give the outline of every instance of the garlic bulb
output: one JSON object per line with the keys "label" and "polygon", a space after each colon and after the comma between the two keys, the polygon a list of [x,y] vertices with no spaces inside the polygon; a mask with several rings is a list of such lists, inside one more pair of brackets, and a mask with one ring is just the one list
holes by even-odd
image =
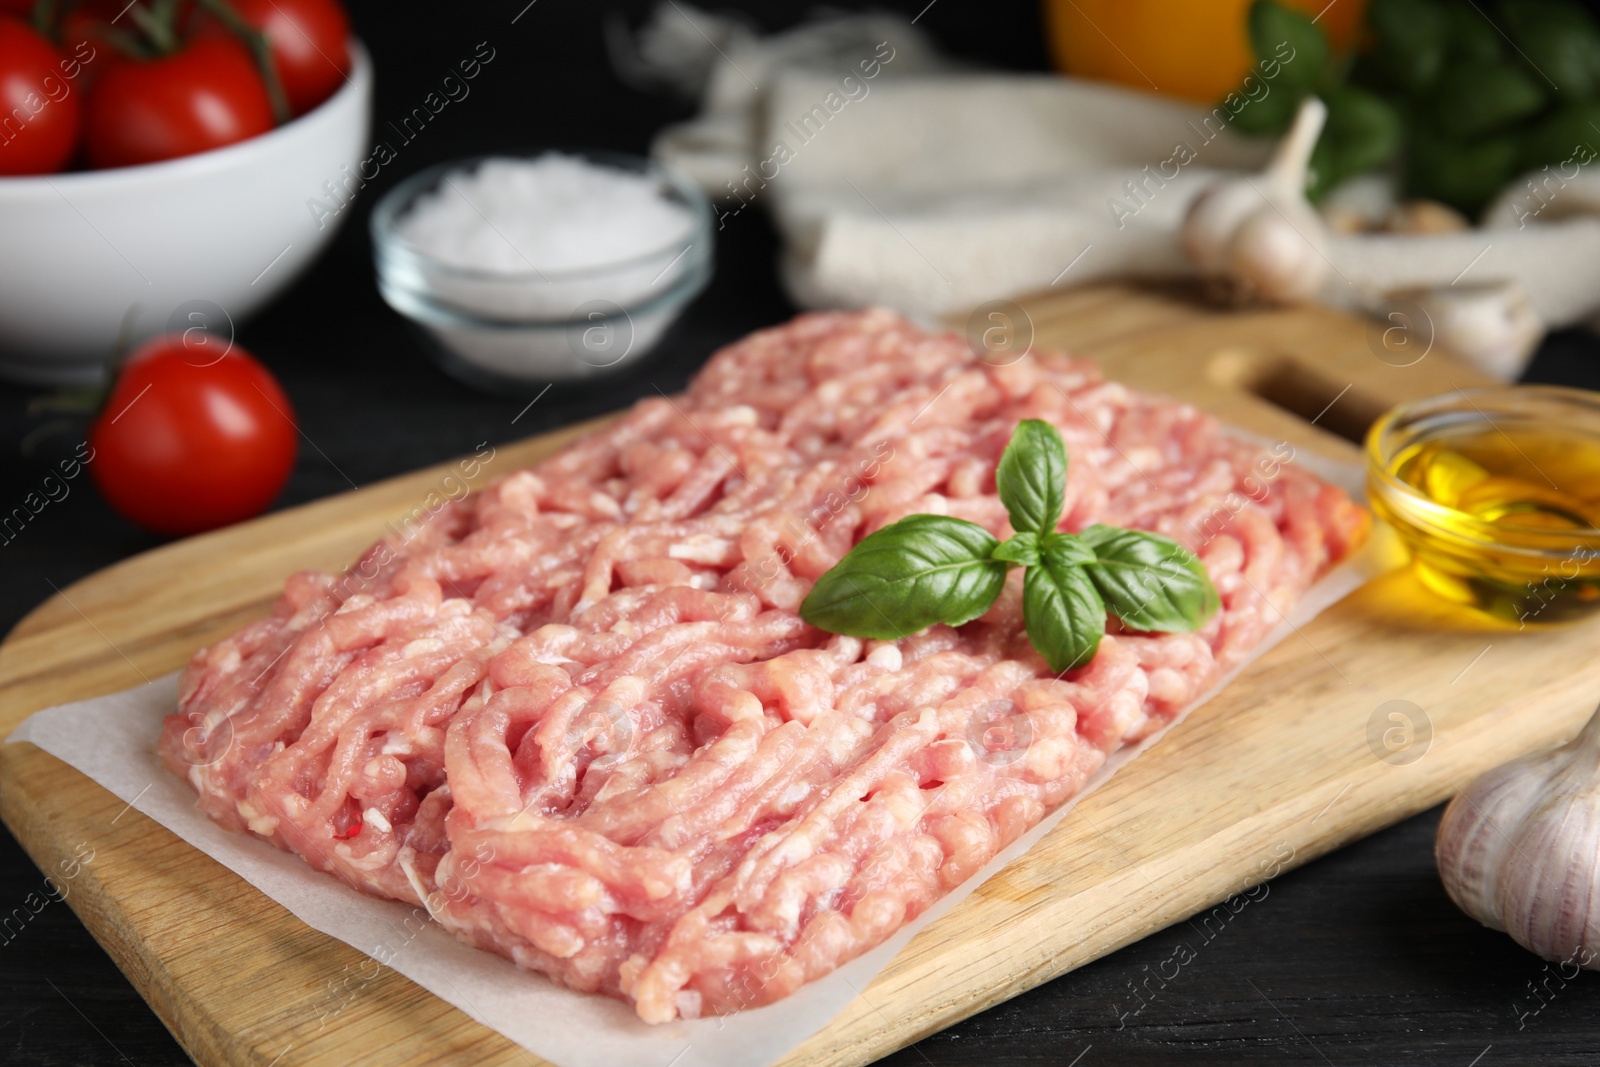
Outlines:
{"label": "garlic bulb", "polygon": [[1369,172],[1343,181],[1330,190],[1318,206],[1318,212],[1330,233],[1340,235],[1377,231],[1385,228],[1385,222],[1399,205],[1395,176],[1385,172]]}
{"label": "garlic bulb", "polygon": [[1599,969],[1600,941],[1600,716],[1598,712],[1576,738],[1561,748],[1515,760],[1482,776],[1449,804],[1439,825],[1435,856],[1446,891],[1462,910],[1491,928],[1504,931],[1525,948],[1546,959]]}
{"label": "garlic bulb", "polygon": [[1420,326],[1426,336],[1490,375],[1504,381],[1516,380],[1527,366],[1545,331],[1531,302],[1516,280],[1506,280],[1391,292],[1373,310],[1379,321],[1390,321],[1390,312],[1406,303],[1423,312],[1427,321]]}
{"label": "garlic bulb", "polygon": [[1454,209],[1437,201],[1417,199],[1399,204],[1390,212],[1383,225],[1383,231],[1411,236],[1423,236],[1465,232],[1471,228],[1470,220]]}
{"label": "garlic bulb", "polygon": [[1224,179],[1198,195],[1190,206],[1182,228],[1183,249],[1200,274],[1218,293],[1235,302],[1301,303],[1313,298],[1325,279],[1330,266],[1324,252],[1326,225],[1304,196],[1309,158],[1327,116],[1323,102],[1311,96],[1302,102],[1293,126],[1280,144],[1270,164],[1258,175]]}

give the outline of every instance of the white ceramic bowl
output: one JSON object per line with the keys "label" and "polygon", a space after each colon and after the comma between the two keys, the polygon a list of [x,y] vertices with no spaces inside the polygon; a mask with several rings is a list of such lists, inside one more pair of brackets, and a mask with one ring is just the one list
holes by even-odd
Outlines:
{"label": "white ceramic bowl", "polygon": [[371,59],[359,42],[352,41],[350,78],[333,96],[311,112],[259,137],[199,154],[142,166],[41,176],[0,178],[0,376],[38,384],[94,383],[117,349],[167,330],[200,326],[226,332],[284,288],[311,262],[351,211],[344,186],[355,187],[368,152],[373,73]]}

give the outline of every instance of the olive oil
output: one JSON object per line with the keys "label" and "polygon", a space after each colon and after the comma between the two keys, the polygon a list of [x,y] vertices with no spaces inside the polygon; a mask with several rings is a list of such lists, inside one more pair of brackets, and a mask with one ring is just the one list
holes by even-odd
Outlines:
{"label": "olive oil", "polygon": [[1390,456],[1386,471],[1420,496],[1373,493],[1374,505],[1410,545],[1417,575],[1433,592],[1523,627],[1565,621],[1600,607],[1600,439],[1554,426],[1470,418],[1420,435]]}

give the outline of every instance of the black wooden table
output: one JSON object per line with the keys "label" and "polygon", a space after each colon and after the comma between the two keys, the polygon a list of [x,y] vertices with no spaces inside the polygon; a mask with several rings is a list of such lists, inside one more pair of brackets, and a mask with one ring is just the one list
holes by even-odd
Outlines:
{"label": "black wooden table", "polygon": [[[1586,973],[1564,985],[1552,968],[1458,913],[1440,888],[1431,857],[1436,810],[1278,878],[1211,939],[1186,922],[944,1031],[883,1061],[901,1067],[967,1064],[1436,1064],[1460,1066],[1600,1063],[1600,978]],[[352,14],[378,70],[377,121],[410,111],[459,59],[485,40],[497,51],[468,98],[450,105],[374,183],[325,258],[273,307],[242,329],[240,342],[271,365],[287,387],[309,441],[279,506],[296,504],[472,451],[479,442],[514,439],[615,408],[655,388],[679,388],[714,347],[795,312],[776,284],[774,235],[761,214],[743,212],[718,233],[717,276],[640,372],[603,388],[554,388],[512,426],[527,401],[476,393],[439,373],[374,289],[365,216],[376,196],[400,177],[436,161],[488,151],[562,145],[644,152],[654,129],[691,113],[685,102],[627,87],[611,72],[602,29],[611,13],[639,22],[645,2],[604,7],[569,0],[496,0],[470,12],[436,5],[364,2]],[[17,933],[0,932],[0,1062],[31,1065],[187,1063],[179,1046],[64,904],[51,903]],[[52,590],[159,542],[115,517],[83,482],[0,549],[0,631],[10,627]],[[1032,4],[978,5],[971,0],[894,0],[877,6],[904,10],[953,53],[996,67],[1042,70],[1046,61]],[[64,436],[81,441],[82,426],[44,433],[47,417],[27,412],[39,392],[0,385],[0,504],[21,501]],[[1571,330],[1547,341],[1529,377],[1600,388],[1600,342]],[[9,914],[42,886],[42,876],[9,834],[0,831],[0,915]],[[807,4],[738,4],[769,29],[792,24]],[[1145,981],[1182,941],[1195,958],[1167,984]],[[22,443],[32,436],[34,459],[24,458]]]}

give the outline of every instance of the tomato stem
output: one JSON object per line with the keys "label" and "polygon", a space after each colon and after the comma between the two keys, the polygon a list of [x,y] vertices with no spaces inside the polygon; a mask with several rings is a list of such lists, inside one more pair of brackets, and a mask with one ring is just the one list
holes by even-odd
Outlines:
{"label": "tomato stem", "polygon": [[[35,28],[63,48],[72,48],[85,41],[69,41],[64,38],[66,16],[80,4],[80,0],[36,0],[32,13]],[[97,39],[111,45],[119,54],[136,59],[147,60],[156,58],[156,53],[140,39],[139,35],[114,24],[125,11],[111,21],[97,24],[94,29]]]}
{"label": "tomato stem", "polygon": [[148,39],[158,54],[165,55],[174,51],[178,43],[177,35],[173,25],[174,5],[158,0],[148,10],[143,4],[133,3],[126,12]]}
{"label": "tomato stem", "polygon": [[34,28],[40,34],[53,41],[56,36],[52,31],[55,13],[55,0],[36,0],[31,11],[31,16]]}
{"label": "tomato stem", "polygon": [[96,386],[62,390],[42,395],[30,400],[26,408],[27,415],[34,416],[48,413],[94,415],[102,408],[110,392],[109,382]]}
{"label": "tomato stem", "polygon": [[281,125],[289,121],[292,116],[281,80],[271,59],[270,46],[264,33],[248,24],[238,13],[229,0],[198,0],[199,5],[214,15],[250,49],[265,84],[276,124]]}
{"label": "tomato stem", "polygon": [[178,50],[178,34],[171,23],[170,10],[168,10],[168,18],[163,19],[159,4],[148,8],[140,3],[134,3],[128,10],[128,17],[150,43],[157,56],[164,56]]}
{"label": "tomato stem", "polygon": [[[36,457],[41,443],[64,433],[71,433],[75,436],[81,436],[86,429],[84,418],[63,418],[51,419],[29,431],[19,443],[18,450],[22,457],[32,460]],[[30,403],[28,410],[30,416],[35,413],[35,405]],[[93,414],[98,408],[83,413]]]}
{"label": "tomato stem", "polygon": [[[155,59],[155,54],[141,42],[137,35],[111,25],[98,26],[96,32],[113,45],[117,51],[126,56],[143,60]],[[69,43],[62,41],[64,47]]]}

